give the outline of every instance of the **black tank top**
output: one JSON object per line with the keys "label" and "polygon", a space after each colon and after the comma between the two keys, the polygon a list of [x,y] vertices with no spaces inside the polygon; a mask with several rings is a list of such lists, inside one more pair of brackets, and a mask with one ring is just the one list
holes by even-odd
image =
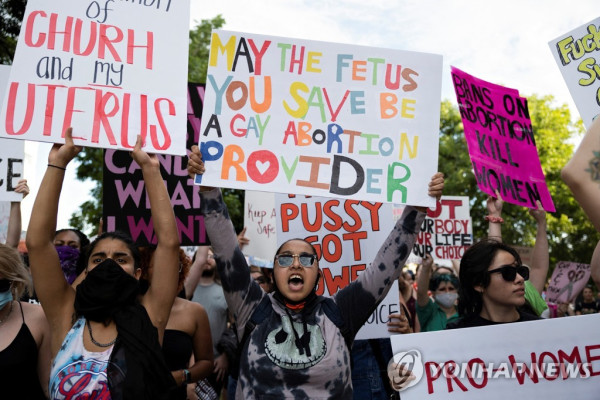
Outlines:
{"label": "black tank top", "polygon": [[46,399],[39,381],[37,370],[38,354],[38,350],[35,340],[25,322],[21,303],[18,302],[21,312],[23,322],[19,331],[12,343],[5,349],[0,352],[0,391],[5,395],[8,391],[14,394],[14,398],[29,399]]}
{"label": "black tank top", "polygon": [[[164,330],[163,344],[162,348],[166,363],[170,371],[186,369],[193,351],[193,344],[192,337],[185,332],[177,330]],[[170,394],[170,399],[175,400],[186,399],[186,384],[172,390]]]}

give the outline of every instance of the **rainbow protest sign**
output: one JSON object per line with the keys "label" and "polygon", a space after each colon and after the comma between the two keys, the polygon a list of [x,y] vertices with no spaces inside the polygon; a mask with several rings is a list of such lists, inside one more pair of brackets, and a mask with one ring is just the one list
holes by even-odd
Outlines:
{"label": "rainbow protest sign", "polygon": [[204,111],[199,145],[208,171],[195,182],[211,186],[344,198],[355,198],[374,201],[433,206],[435,201],[427,196],[427,188],[430,178],[437,170],[442,57],[438,55],[268,36],[218,30],[212,32]]}

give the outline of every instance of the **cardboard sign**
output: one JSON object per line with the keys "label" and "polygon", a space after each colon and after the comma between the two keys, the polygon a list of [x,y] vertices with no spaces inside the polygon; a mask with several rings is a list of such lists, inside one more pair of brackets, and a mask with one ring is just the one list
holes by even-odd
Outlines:
{"label": "cardboard sign", "polygon": [[586,128],[590,128],[594,117],[600,114],[600,41],[599,37],[600,25],[600,18],[597,18],[549,42],[550,49],[556,61]]}
{"label": "cardboard sign", "polygon": [[545,179],[538,156],[533,129],[529,115],[526,99],[518,95],[518,91],[490,83],[474,77],[452,66],[452,77],[473,169],[478,186],[485,193],[495,196],[496,189],[504,201],[534,209],[537,209],[536,200],[540,200],[545,211],[555,212],[555,209]]}
{"label": "cardboard sign", "polygon": [[515,245],[511,245],[511,246],[519,255],[523,264],[531,267],[533,259],[533,247],[521,246]]}
{"label": "cardboard sign", "polygon": [[275,195],[270,193],[245,190],[244,207],[244,226],[246,229],[245,236],[249,239],[249,243],[242,248],[243,252],[249,260],[250,264],[262,267],[273,268],[273,257],[277,249],[277,214],[275,204]]}
{"label": "cardboard sign", "polygon": [[213,30],[207,80],[207,93],[202,122],[200,145],[207,172],[195,180],[204,185],[275,192],[431,206],[433,201],[427,194],[427,183],[437,170],[442,57],[438,55],[250,34],[217,30]]}
{"label": "cardboard sign", "polygon": [[[129,233],[138,245],[156,244],[150,209],[141,169],[132,158],[129,152],[111,150],[104,151],[103,200],[103,212],[104,226],[107,231],[119,230]],[[199,215],[198,210],[200,206],[199,188],[187,174],[187,157],[167,155],[157,155],[161,165],[161,172],[169,193],[175,216],[180,239],[182,246],[207,244],[208,240],[205,229],[203,216]],[[190,148],[197,140],[204,94],[204,85],[189,83],[188,88],[188,119],[187,144]]]}
{"label": "cardboard sign", "polygon": [[597,400],[600,383],[600,340],[596,329],[600,324],[600,314],[498,325],[393,336],[391,338],[395,361],[406,365],[412,370],[416,380],[401,392],[402,400],[501,400],[513,398],[555,400],[573,399],[582,400]]}
{"label": "cardboard sign", "polygon": [[[435,209],[428,209],[427,216],[423,222],[412,253],[421,258],[430,253],[434,259],[443,260],[461,260],[465,250],[473,243],[473,227],[470,212],[469,198],[465,196],[443,196],[436,204]],[[394,219],[401,217],[404,206],[394,205]]]}
{"label": "cardboard sign", "polygon": [[591,275],[591,268],[590,264],[586,264],[571,262],[560,261],[556,265],[551,278],[550,283],[546,291],[546,297],[549,302],[557,303],[571,303],[583,289],[587,283]]}
{"label": "cardboard sign", "polygon": [[186,82],[189,38],[189,0],[172,1],[114,1],[28,0],[14,58],[8,89],[0,114],[0,136],[46,142],[62,143],[65,129],[72,126],[76,145],[117,149],[132,149],[138,134],[145,138],[147,152],[185,155]]}
{"label": "cardboard sign", "polygon": [[[290,196],[276,193],[275,200],[277,214],[277,240],[278,246],[290,239],[301,238],[313,244],[319,255],[319,265],[323,273],[318,285],[317,295],[331,296],[357,278],[370,264],[394,226],[391,204],[378,203],[354,200],[335,199],[320,197]],[[363,339],[389,337],[387,323],[389,314],[398,313],[400,309],[397,283],[395,281],[388,294],[358,333],[356,339]]]}

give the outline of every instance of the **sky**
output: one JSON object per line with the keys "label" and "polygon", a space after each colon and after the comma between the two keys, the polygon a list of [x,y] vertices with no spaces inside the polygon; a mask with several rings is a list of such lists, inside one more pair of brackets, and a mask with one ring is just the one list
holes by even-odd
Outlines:
{"label": "sky", "polygon": [[[567,87],[549,49],[548,42],[598,17],[598,0],[504,0],[495,2],[480,0],[295,0],[231,0],[207,1],[191,0],[190,29],[204,19],[211,19],[220,14],[227,21],[222,29],[259,34],[440,54],[443,58],[442,99],[449,99],[456,104],[450,77],[450,66],[454,66],[481,79],[516,89],[525,97],[533,94],[554,96],[556,105],[568,104],[575,119],[579,117]],[[33,201],[47,162],[49,144],[28,142],[26,149],[25,174],[32,193],[22,203],[23,229],[26,230]],[[68,227],[69,216],[88,198],[92,183],[75,181],[76,164],[69,166],[65,179],[65,186],[59,207],[58,228]]]}

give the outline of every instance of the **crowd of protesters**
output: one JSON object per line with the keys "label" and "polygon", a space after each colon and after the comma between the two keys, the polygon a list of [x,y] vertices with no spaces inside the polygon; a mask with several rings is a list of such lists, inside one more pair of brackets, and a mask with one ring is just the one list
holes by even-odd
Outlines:
{"label": "crowd of protesters", "polygon": [[[329,299],[315,293],[321,273],[317,249],[303,239],[292,239],[282,244],[274,255],[272,270],[250,266],[241,249],[249,239],[235,233],[219,188],[201,187],[201,209],[211,246],[199,246],[192,260],[180,247],[175,220],[156,157],[143,151],[140,138],[131,154],[141,168],[149,197],[157,242],[152,248],[139,248],[127,234],[104,231],[91,241],[77,229],[56,230],[58,205],[66,168],[81,149],[74,145],[70,128],[65,134],[65,144],[54,144],[48,157],[48,166],[35,200],[26,237],[26,255],[16,252],[22,227],[19,205],[12,205],[6,243],[0,246],[0,377],[23,389],[22,399],[59,399],[85,395],[91,398],[134,399],[300,398],[387,399],[398,386],[386,379],[385,368],[391,354],[389,340],[354,341],[356,334],[396,280],[399,284],[400,312],[389,315],[388,330],[396,335],[598,313],[600,305],[595,289],[600,285],[600,241],[591,261],[591,281],[572,302],[554,304],[545,300],[549,263],[545,211],[529,210],[538,227],[531,265],[525,266],[516,250],[502,242],[502,200],[499,195],[487,198],[489,237],[477,239],[453,268],[441,266],[427,254],[416,271],[396,267],[406,263],[427,209],[408,206],[384,243],[373,244],[380,248],[371,265],[353,282]],[[564,167],[562,177],[594,226],[600,231],[600,176],[585,174],[593,151],[600,151],[600,119],[596,119],[569,163]],[[187,166],[191,176],[206,171],[198,148],[193,147]],[[441,197],[445,178],[439,173],[430,178],[429,196]],[[29,194],[26,180],[17,185],[18,193]]]}

